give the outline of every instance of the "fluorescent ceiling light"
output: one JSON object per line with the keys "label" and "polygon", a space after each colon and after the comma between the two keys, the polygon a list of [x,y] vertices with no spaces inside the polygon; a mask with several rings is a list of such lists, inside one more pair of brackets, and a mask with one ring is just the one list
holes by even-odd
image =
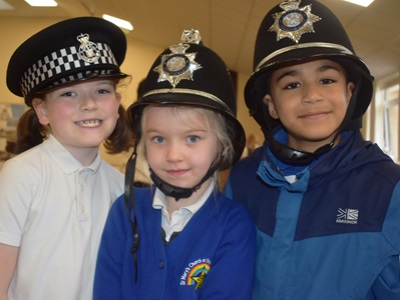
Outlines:
{"label": "fluorescent ceiling light", "polygon": [[0,10],[12,10],[15,8],[9,4],[5,1],[4,0],[0,0]]}
{"label": "fluorescent ceiling light", "polygon": [[374,0],[343,0],[345,1],[353,3],[364,7],[368,7]]}
{"label": "fluorescent ceiling light", "polygon": [[55,1],[51,0],[25,0],[28,4],[32,6],[43,7],[56,7],[58,5]]}
{"label": "fluorescent ceiling light", "polygon": [[122,28],[126,29],[130,31],[134,30],[133,29],[133,27],[131,23],[127,21],[105,14],[102,15],[103,19],[107,20]]}

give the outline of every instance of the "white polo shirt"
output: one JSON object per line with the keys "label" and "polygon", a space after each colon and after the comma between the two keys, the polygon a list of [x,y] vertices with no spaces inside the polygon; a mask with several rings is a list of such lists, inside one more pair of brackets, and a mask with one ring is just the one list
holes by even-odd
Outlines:
{"label": "white polo shirt", "polygon": [[7,161],[0,172],[0,243],[20,247],[16,270],[9,291],[9,299],[38,300],[85,300],[92,299],[93,280],[98,248],[102,232],[111,204],[123,191],[124,175],[102,160],[99,153],[91,166],[83,167],[52,135],[45,142]]}

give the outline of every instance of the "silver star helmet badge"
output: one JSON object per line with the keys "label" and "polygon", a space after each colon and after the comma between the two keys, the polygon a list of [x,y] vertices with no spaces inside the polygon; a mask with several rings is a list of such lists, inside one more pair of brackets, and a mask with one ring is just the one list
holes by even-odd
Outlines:
{"label": "silver star helmet badge", "polygon": [[181,80],[193,80],[193,72],[203,67],[198,63],[195,60],[197,53],[186,53],[186,50],[191,46],[187,43],[200,43],[201,39],[199,32],[196,30],[185,30],[181,37],[181,41],[179,44],[171,46],[170,49],[172,53],[167,55],[162,55],[161,62],[162,63],[152,70],[159,73],[158,82],[169,81],[173,88],[177,86]]}
{"label": "silver star helmet badge", "polygon": [[285,0],[279,5],[284,11],[274,14],[273,17],[275,21],[273,25],[269,29],[269,31],[275,31],[277,34],[277,41],[286,37],[291,39],[297,43],[298,43],[301,37],[305,33],[309,33],[314,32],[313,24],[321,19],[320,17],[315,15],[311,13],[311,4],[300,8],[299,7],[301,0]]}
{"label": "silver star helmet badge", "polygon": [[92,63],[98,60],[100,56],[100,52],[96,44],[90,41],[89,40],[89,34],[80,34],[77,38],[77,39],[81,44],[79,48],[78,56],[83,60],[89,63]]}

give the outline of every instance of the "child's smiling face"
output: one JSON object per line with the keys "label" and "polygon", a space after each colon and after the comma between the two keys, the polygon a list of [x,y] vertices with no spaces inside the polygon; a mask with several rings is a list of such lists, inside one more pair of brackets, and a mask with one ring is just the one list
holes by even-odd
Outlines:
{"label": "child's smiling face", "polygon": [[38,98],[33,99],[33,104],[41,124],[46,125],[50,125],[52,134],[77,158],[81,149],[92,149],[96,152],[100,145],[113,131],[119,117],[118,110],[120,103],[120,96],[115,90],[115,81],[108,79],[98,79],[94,80],[89,80],[64,86],[46,93],[44,101]]}
{"label": "child's smiling face", "polygon": [[314,152],[318,148],[331,142],[345,116],[354,86],[352,82],[347,82],[346,72],[341,65],[333,61],[326,59],[319,59],[299,64],[291,65],[274,71],[271,77],[270,82],[271,92],[264,97],[264,102],[268,107],[270,116],[275,119],[279,119],[286,130],[288,134],[288,146],[297,149],[310,152]]}

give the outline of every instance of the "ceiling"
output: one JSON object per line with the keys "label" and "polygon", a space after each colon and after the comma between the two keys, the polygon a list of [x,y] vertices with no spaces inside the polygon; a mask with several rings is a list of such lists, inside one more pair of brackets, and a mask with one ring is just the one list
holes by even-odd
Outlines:
{"label": "ceiling", "polygon": [[[67,18],[86,15],[100,16],[104,13],[128,20],[134,25],[135,29],[128,34],[128,38],[139,39],[150,44],[164,48],[178,42],[183,29],[194,28],[199,29],[202,36],[204,44],[220,54],[230,69],[247,74],[251,73],[253,62],[253,50],[258,27],[268,10],[280,2],[279,0],[57,0],[59,6],[55,8],[43,8],[31,7],[25,2],[21,0],[5,0],[15,8],[15,10],[0,11],[0,18],[30,17],[37,18]],[[367,8],[339,0],[320,0],[334,11],[345,27],[349,35],[357,54],[363,58],[369,66],[374,76],[380,78],[400,70],[400,0],[376,0]]]}

